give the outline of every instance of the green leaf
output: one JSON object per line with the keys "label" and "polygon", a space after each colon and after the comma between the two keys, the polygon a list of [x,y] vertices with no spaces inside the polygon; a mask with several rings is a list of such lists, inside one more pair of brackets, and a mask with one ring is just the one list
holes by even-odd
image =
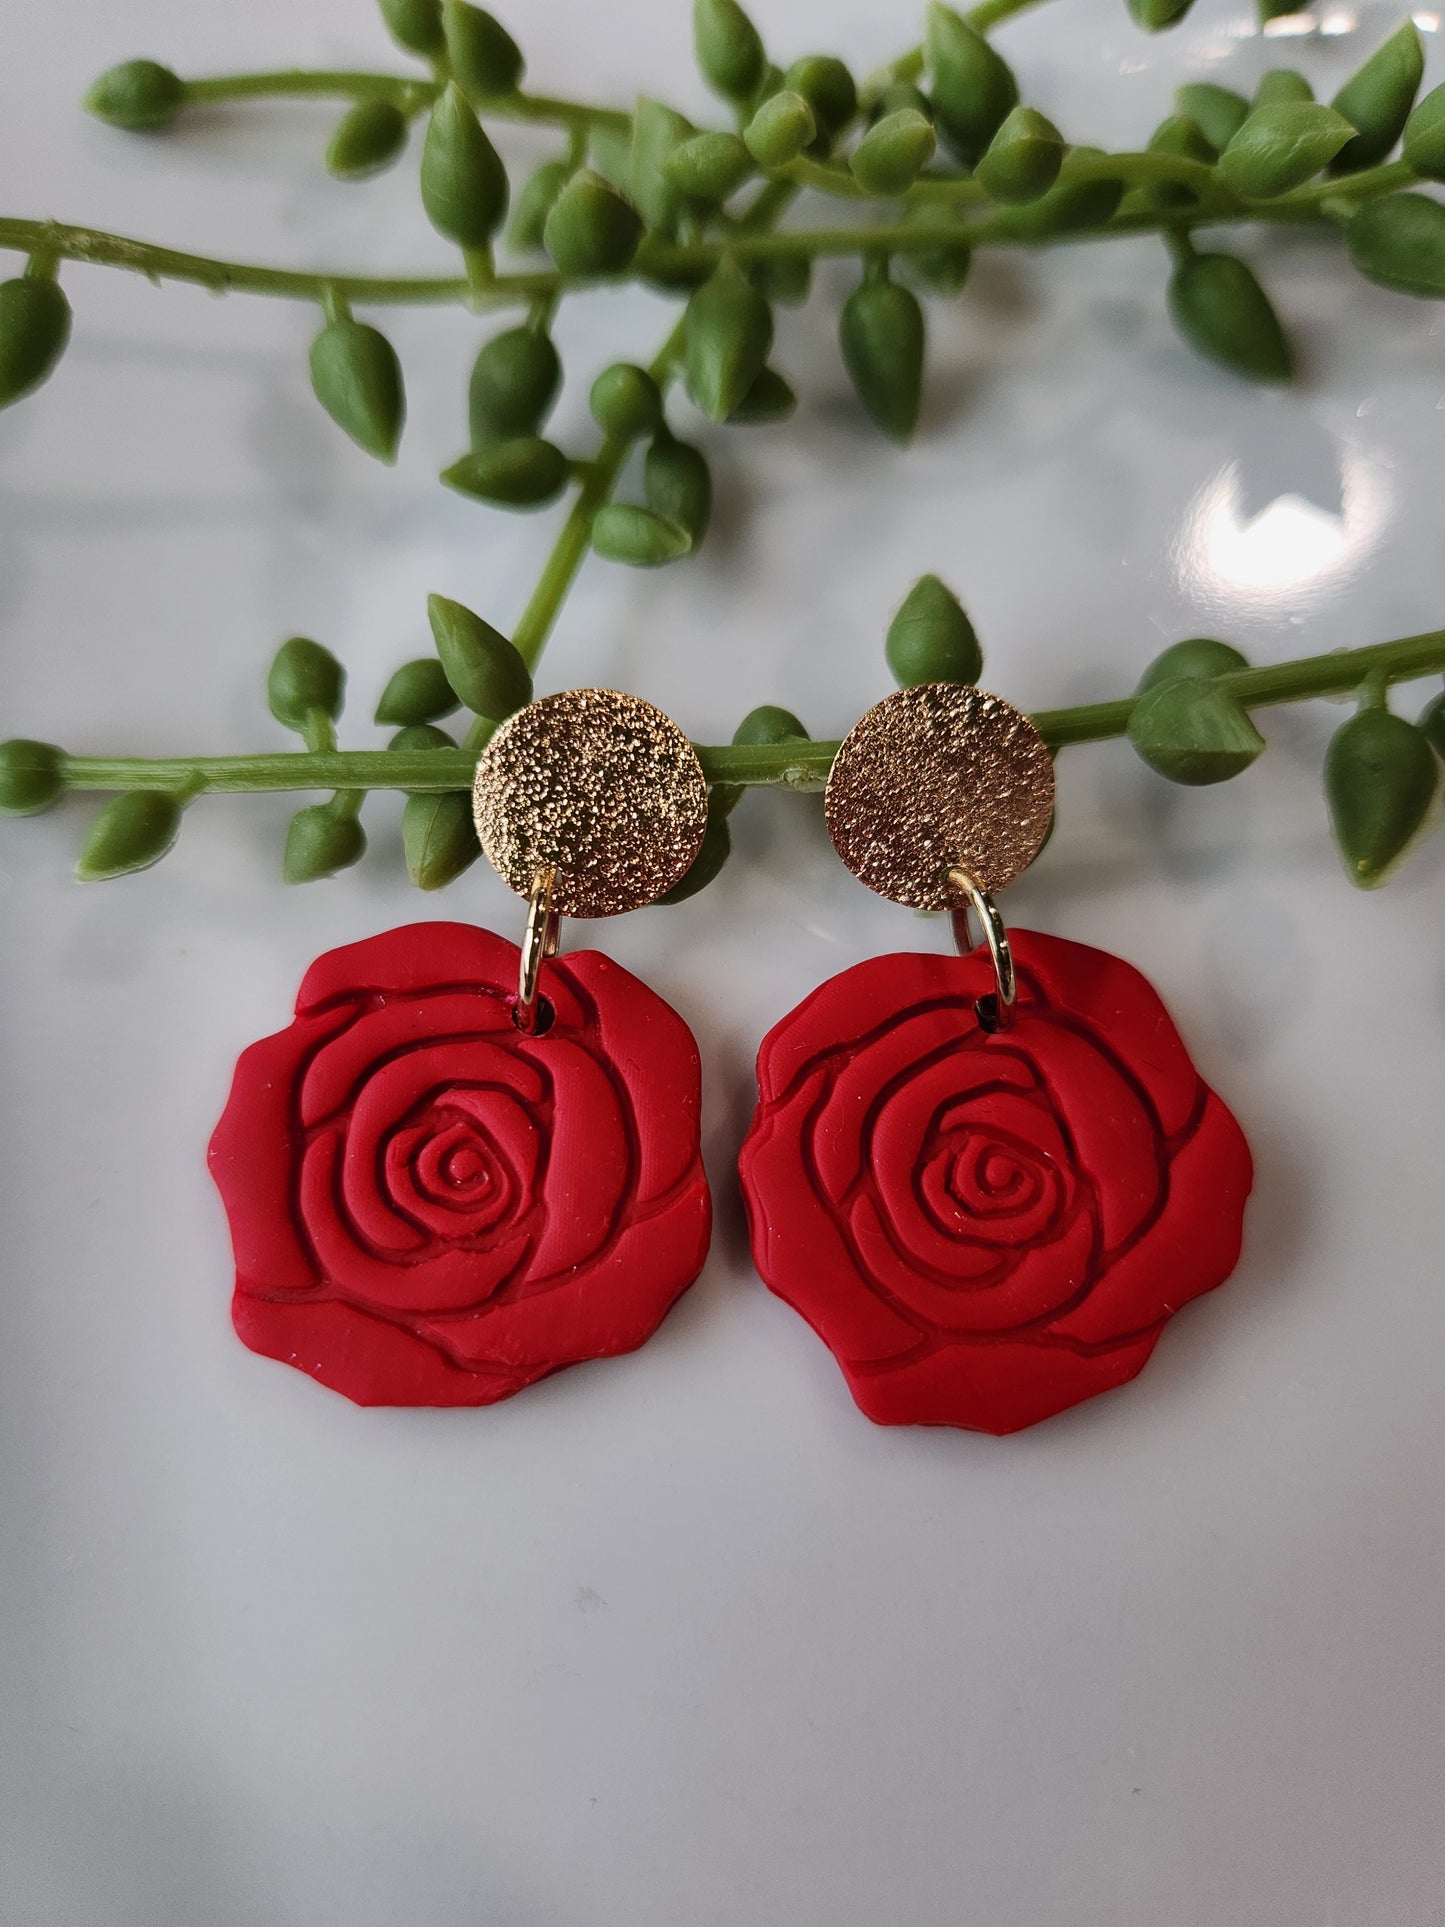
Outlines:
{"label": "green leaf", "polygon": [[909,248],[899,253],[895,260],[898,273],[910,281],[940,295],[955,296],[966,286],[972,260],[972,249],[964,234],[965,223],[951,210],[941,204],[930,201],[904,204],[903,224],[928,226],[933,229],[956,224],[961,232],[958,241],[942,241],[924,248]]}
{"label": "green leaf", "polygon": [[714,421],[723,422],[736,409],[765,365],[774,338],[770,305],[748,280],[724,267],[691,296],[686,312],[684,369],[688,392],[699,407]]}
{"label": "green leaf", "polygon": [[1177,783],[1195,787],[1229,780],[1249,767],[1266,745],[1244,706],[1211,682],[1192,676],[1156,683],[1134,703],[1128,726],[1128,738],[1141,759],[1159,774]]}
{"label": "green leaf", "polygon": [[464,873],[482,852],[473,818],[471,794],[464,792],[415,793],[407,797],[402,816],[402,837],[405,862],[411,881],[423,890],[434,891],[443,888]]}
{"label": "green leaf", "polygon": [[729,425],[765,425],[788,419],[797,407],[797,396],[785,378],[771,368],[765,367],[754,380],[740,403],[728,418]]}
{"label": "green leaf", "polygon": [[485,101],[513,93],[519,85],[524,71],[524,57],[514,40],[491,14],[463,0],[444,0],[442,15],[447,56],[454,78],[471,98]]}
{"label": "green leaf", "polygon": [[636,209],[618,190],[589,168],[574,174],[555,202],[544,224],[544,247],[559,270],[567,275],[598,276],[618,273],[631,262],[643,234],[643,223]]}
{"label": "green leaf", "polygon": [[1341,151],[1333,164],[1336,172],[1349,172],[1374,165],[1386,157],[1405,129],[1423,73],[1424,59],[1420,36],[1412,23],[1406,22],[1375,52],[1335,96],[1333,105],[1359,132]]}
{"label": "green leaf", "polygon": [[1224,150],[1218,168],[1229,188],[1253,200],[1272,198],[1300,186],[1318,174],[1353,137],[1352,124],[1332,108],[1320,104],[1298,102],[1254,107]]}
{"label": "green leaf", "polygon": [[412,726],[429,723],[456,710],[461,701],[448,681],[441,663],[435,656],[412,660],[400,666],[390,678],[377,704],[374,720],[382,726]]}
{"label": "green leaf", "polygon": [[712,798],[704,836],[697,856],[680,881],[655,901],[670,906],[679,904],[694,896],[716,878],[731,853],[731,836],[725,810],[712,807]]}
{"label": "green leaf", "polygon": [[267,686],[268,704],[273,717],[285,727],[304,735],[317,715],[336,721],[343,707],[346,677],[343,667],[330,651],[309,638],[294,636],[281,645],[269,668]]}
{"label": "green leaf", "polygon": [[707,461],[698,449],[677,439],[663,429],[649,447],[644,464],[644,493],[648,508],[687,531],[694,551],[702,544],[710,519],[712,498],[711,476]]}
{"label": "green leaf", "polygon": [[692,540],[686,528],[648,508],[626,503],[608,503],[599,508],[593,520],[591,538],[593,550],[605,559],[640,567],[661,566],[687,555],[692,547]]}
{"label": "green leaf", "polygon": [[529,177],[517,198],[507,236],[510,247],[520,253],[542,250],[546,217],[574,170],[568,161],[553,159],[540,164]]}
{"label": "green leaf", "polygon": [[554,344],[544,328],[523,324],[505,330],[482,345],[471,372],[468,392],[470,428],[474,445],[536,436],[549,415],[561,388],[563,370]]}
{"label": "green leaf", "polygon": [[463,248],[485,248],[501,224],[507,209],[508,185],[504,166],[460,88],[451,81],[432,107],[422,153],[420,183],[423,206],[433,226],[445,237]]}
{"label": "green leaf", "polygon": [[435,58],[445,52],[441,0],[379,0],[380,10],[387,28],[396,42],[405,49],[428,58]]}
{"label": "green leaf", "polygon": [[133,59],[106,70],[92,84],[81,102],[85,111],[108,124],[131,131],[156,131],[169,126],[181,111],[185,96],[184,84],[172,70],[149,59]]}
{"label": "green leaf", "polygon": [[664,170],[668,179],[684,196],[715,206],[726,200],[756,172],[756,163],[743,141],[735,134],[707,130],[683,142],[669,154]]}
{"label": "green leaf", "polygon": [[693,11],[694,40],[698,66],[708,86],[723,99],[742,103],[751,100],[763,79],[767,62],[762,40],[737,0],[695,0]]}
{"label": "green leaf", "polygon": [[938,577],[927,573],[915,583],[892,620],[886,637],[885,654],[889,669],[900,686],[907,687],[936,683],[977,684],[982,673],[982,650],[975,630],[958,600]]}
{"label": "green leaf", "polygon": [[455,600],[435,594],[428,597],[428,616],[447,682],[466,706],[476,714],[499,723],[532,700],[531,672],[512,643],[493,627]]}
{"label": "green leaf", "polygon": [[1021,106],[1012,109],[975,169],[975,177],[994,200],[1003,203],[1027,203],[1039,200],[1056,182],[1065,153],[1064,140],[1055,125],[1032,108]]}
{"label": "green leaf", "polygon": [[853,120],[859,107],[857,87],[846,65],[834,56],[814,55],[797,59],[782,77],[781,88],[799,93],[812,110],[819,132],[819,145],[824,146]]}
{"label": "green leaf", "polygon": [[387,751],[410,751],[457,747],[456,743],[448,733],[429,723],[420,722],[407,725],[397,730],[387,744]]}
{"label": "green leaf", "polygon": [[925,56],[932,83],[932,105],[934,121],[943,140],[966,166],[975,166],[1011,110],[1019,103],[1018,87],[1011,70],[986,39],[953,10],[933,0],[926,14]]}
{"label": "green leaf", "polygon": [[0,815],[35,815],[51,807],[65,792],[64,753],[58,746],[29,739],[11,739],[0,744]]}
{"label": "green leaf", "polygon": [[313,391],[330,417],[362,449],[387,464],[394,463],[406,413],[402,369],[391,343],[376,328],[350,320],[329,321],[311,343],[309,362]]}
{"label": "green leaf", "polygon": [[[1036,201],[1010,210],[1008,217],[1009,231],[1026,240],[1046,240],[1073,233],[1089,232],[1105,226],[1117,211],[1125,190],[1123,179],[1105,179],[1077,182],[1062,180]],[[1101,150],[1082,145],[1072,150],[1071,159],[1106,159]]]}
{"label": "green leaf", "polygon": [[1445,180],[1445,84],[1431,90],[1414,109],[1406,123],[1403,136],[1403,155],[1417,175],[1430,180]]}
{"label": "green leaf", "polygon": [[1293,373],[1293,356],[1276,314],[1251,270],[1238,258],[1220,253],[1202,253],[1188,258],[1175,269],[1169,284],[1169,307],[1174,323],[1186,340],[1202,354],[1246,378],[1267,382],[1289,382]]}
{"label": "green leaf", "polygon": [[162,859],[177,839],[183,807],[174,796],[160,792],[133,791],[115,797],[98,813],[75,870],[79,881],[107,880],[148,868]]}
{"label": "green leaf", "polygon": [[1174,97],[1177,112],[1194,120],[1217,152],[1222,152],[1249,115],[1249,103],[1242,94],[1214,83],[1200,82],[1185,84],[1177,89]]}
{"label": "green leaf", "polygon": [[1445,692],[1434,698],[1422,713],[1417,726],[1440,758],[1445,761]]}
{"label": "green leaf", "polygon": [[305,806],[292,816],[287,829],[283,853],[282,873],[285,883],[297,884],[324,879],[358,863],[364,854],[368,843],[361,825],[350,811],[337,811],[330,803]]}
{"label": "green leaf", "polygon": [[1192,638],[1175,643],[1167,648],[1150,663],[1139,680],[1136,693],[1142,694],[1164,683],[1182,679],[1211,680],[1219,676],[1248,668],[1248,660],[1240,651],[1227,643],[1207,638]]}
{"label": "green leaf", "polygon": [[1146,31],[1157,32],[1178,24],[1185,16],[1193,4],[1193,0],[1128,0],[1129,10],[1138,25]]}
{"label": "green leaf", "polygon": [[593,383],[589,398],[589,405],[595,421],[604,434],[631,440],[655,431],[662,420],[662,397],[656,381],[645,369],[629,363],[615,363],[602,371]]}
{"label": "green leaf", "polygon": [[811,107],[801,94],[784,91],[773,95],[762,103],[744,130],[744,143],[757,162],[765,168],[782,168],[798,157],[816,136],[817,126]]}
{"label": "green leaf", "polygon": [[328,171],[339,180],[359,180],[375,174],[390,165],[404,149],[408,135],[408,122],[400,108],[388,100],[361,101],[349,110],[337,125],[326,151],[325,164]]}
{"label": "green leaf", "polygon": [[[1195,120],[1186,115],[1178,114],[1168,118],[1155,129],[1148,143],[1148,151],[1193,161],[1211,167],[1219,156]],[[1149,203],[1157,207],[1173,207],[1195,204],[1199,198],[1195,188],[1183,182],[1163,181],[1151,184],[1144,192]]]}
{"label": "green leaf", "polygon": [[840,342],[846,367],[864,409],[883,432],[898,443],[908,442],[915,430],[921,403],[925,334],[922,310],[913,293],[885,279],[866,279],[847,299],[840,317]]}
{"label": "green leaf", "polygon": [[1394,290],[1425,298],[1438,299],[1445,295],[1445,206],[1422,193],[1396,193],[1369,200],[1350,219],[1344,231],[1350,256],[1357,269],[1369,279]]}
{"label": "green leaf", "polygon": [[[1291,103],[1308,103],[1314,98],[1310,82],[1301,74],[1289,68],[1268,69],[1256,86],[1253,103],[1255,108]],[[1291,4],[1288,10],[1293,12],[1296,8]]]}
{"label": "green leaf", "polygon": [[732,741],[737,746],[758,747],[779,746],[789,742],[810,740],[807,729],[793,713],[775,705],[762,705],[749,712],[735,730]]}
{"label": "green leaf", "polygon": [[853,176],[868,193],[884,196],[902,196],[934,154],[937,140],[931,121],[912,107],[903,107],[877,121],[848,159]]}
{"label": "green leaf", "polygon": [[685,207],[686,197],[667,169],[672,155],[695,135],[695,129],[684,117],[662,103],[645,96],[639,99],[634,111],[627,183],[631,198],[649,229],[671,235]]}
{"label": "green leaf", "polygon": [[1332,737],[1325,760],[1325,790],[1335,837],[1348,877],[1360,888],[1374,888],[1389,880],[1430,818],[1440,776],[1440,763],[1423,731],[1385,709],[1366,708],[1345,722]]}
{"label": "green leaf", "polygon": [[539,508],[551,503],[565,490],[571,468],[564,453],[551,442],[535,437],[523,437],[490,444],[469,453],[440,474],[443,484],[475,499],[511,508]]}
{"label": "green leaf", "polygon": [[66,348],[71,330],[71,308],[63,291],[53,279],[28,274],[0,284],[0,407],[5,407],[33,392],[49,378]]}

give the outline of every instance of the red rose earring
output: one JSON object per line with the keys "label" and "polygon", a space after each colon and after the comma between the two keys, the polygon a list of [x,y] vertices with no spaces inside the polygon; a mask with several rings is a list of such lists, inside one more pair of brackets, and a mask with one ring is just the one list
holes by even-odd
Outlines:
{"label": "red rose earring", "polygon": [[304,976],[291,1026],[245,1051],[209,1154],[230,1222],[237,1266],[232,1318],[249,1348],[289,1363],[362,1404],[462,1406],[492,1403],[567,1365],[638,1348],[702,1267],[710,1232],[710,1198],[699,1154],[699,1059],[684,1021],[640,981],[596,951],[555,956],[561,915],[608,916],[654,901],[685,874],[702,844],[708,802],[704,775],[686,736],[652,704],[609,691],[581,689],[533,702],[497,729],[479,763],[474,797],[478,834],[496,869],[530,904],[523,947],[463,923],[416,923],[326,954]]}
{"label": "red rose earring", "polygon": [[[1092,948],[1026,930],[1007,933],[992,898],[1038,854],[1052,815],[1054,787],[1050,754],[1028,719],[999,697],[941,683],[900,690],[865,715],[842,744],[827,785],[826,816],[838,855],[872,889],[899,903],[952,911],[960,955],[900,954],[867,961],[829,980],[771,1030],[759,1051],[759,1104],[739,1161],[756,1263],[766,1283],[806,1318],[835,1354],[859,1407],[878,1423],[949,1425],[1004,1435],[1133,1378],[1179,1306],[1224,1281],[1236,1265],[1253,1166],[1235,1118],[1200,1079],[1155,991],[1131,965]],[[983,943],[971,946],[969,911],[980,921]]]}

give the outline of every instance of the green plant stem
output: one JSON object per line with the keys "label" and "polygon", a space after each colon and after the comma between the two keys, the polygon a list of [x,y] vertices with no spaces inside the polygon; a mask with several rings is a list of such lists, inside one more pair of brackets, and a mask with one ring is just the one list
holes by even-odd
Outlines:
{"label": "green plant stem", "polygon": [[[302,70],[293,69],[208,76],[184,82],[186,105],[256,98],[334,98],[358,101],[377,99],[391,100],[409,115],[431,104],[441,90],[438,80],[355,70]],[[604,127],[626,132],[632,117],[622,110],[523,91],[518,91],[477,102],[486,117],[519,122],[549,124],[567,129]]]}
{"label": "green plant stem", "polygon": [[[69,789],[112,791],[155,789],[177,794],[248,793],[318,789],[429,792],[470,788],[476,760],[475,752],[462,748],[408,751],[373,750],[160,759],[66,756],[62,769]],[[1237,671],[1218,678],[1218,684],[1250,709],[1351,692],[1368,683],[1375,686],[1445,673],[1445,629],[1397,640]],[[813,790],[822,786],[838,747],[837,741],[800,741],[770,746],[698,745],[698,753],[709,782]],[[1112,701],[1035,713],[1033,720],[1052,749],[1125,735],[1136,698],[1127,696]],[[550,593],[558,604],[565,590],[560,571]]]}

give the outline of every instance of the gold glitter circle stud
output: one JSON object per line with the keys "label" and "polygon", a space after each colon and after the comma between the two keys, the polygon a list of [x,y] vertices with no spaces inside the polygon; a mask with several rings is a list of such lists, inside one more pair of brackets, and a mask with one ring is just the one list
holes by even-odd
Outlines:
{"label": "gold glitter circle stud", "polygon": [[984,891],[998,892],[1030,864],[1046,836],[1055,802],[1052,757],[1029,718],[1003,699],[969,686],[938,683],[902,689],[874,706],[859,720],[840,746],[826,786],[825,815],[834,846],[845,865],[875,892],[898,903],[929,909],[952,907],[957,898],[947,881],[949,869],[961,865]]}
{"label": "gold glitter circle stud", "polygon": [[551,903],[558,913],[576,917],[611,916],[652,903],[683,877],[698,854],[706,827],[708,795],[702,768],[688,738],[668,716],[647,701],[607,689],[568,690],[533,702],[506,720],[493,735],[476,766],[473,815],[481,845],[503,880],[518,894],[531,897],[539,873],[556,870]]}

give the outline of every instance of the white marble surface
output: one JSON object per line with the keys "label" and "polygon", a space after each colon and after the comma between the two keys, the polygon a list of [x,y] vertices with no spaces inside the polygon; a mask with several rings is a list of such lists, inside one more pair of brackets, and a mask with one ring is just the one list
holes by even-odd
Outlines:
{"label": "white marble surface", "polygon": [[[1015,919],[1117,948],[1152,975],[1258,1151],[1246,1258],[1232,1285],[1180,1317],[1137,1384],[1011,1441],[870,1427],[823,1350],[749,1269],[731,1175],[759,1034],[819,979],[868,954],[942,934],[866,894],[830,856],[815,805],[756,795],[737,813],[738,860],[701,900],[595,932],[692,1019],[703,1047],[718,1234],[706,1274],[642,1353],[565,1374],[488,1413],[363,1412],[239,1346],[229,1331],[227,1235],[202,1157],[239,1046],[280,1024],[313,953],[429,911],[401,879],[393,806],[368,807],[373,857],[338,882],[285,892],[276,877],[287,799],[208,801],[162,868],[101,889],[68,879],[86,812],[77,805],[0,833],[5,1108],[0,1176],[0,1917],[12,1927],[1012,1927],[1438,1927],[1445,1920],[1441,1215],[1443,845],[1379,897],[1350,892],[1327,841],[1317,764],[1338,710],[1321,704],[1269,718],[1270,754],[1236,785],[1180,794],[1111,744],[1064,758],[1060,833],[1008,902]],[[1164,320],[1162,251],[1148,241],[982,266],[960,305],[935,307],[928,416],[915,449],[898,455],[859,426],[830,342],[830,302],[781,320],[779,360],[805,398],[788,429],[704,432],[721,491],[716,534],[697,563],[653,577],[589,566],[547,658],[541,686],[609,680],[651,696],[707,741],[766,699],[835,734],[885,689],[881,628],[915,573],[942,570],[976,615],[995,688],[1035,706],[1119,693],[1167,640],[1218,632],[1265,661],[1445,621],[1445,372],[1438,310],[1353,283],[1327,240],[1272,245],[1267,277],[1306,354],[1301,389],[1264,398],[1189,358]],[[395,316],[413,414],[395,474],[351,452],[308,397],[305,310],[74,270],[75,344],[49,390],[0,419],[0,731],[130,752],[280,747],[259,680],[285,633],[316,633],[352,667],[357,731],[389,666],[423,645],[426,590],[514,619],[555,521],[492,516],[438,489],[479,324],[451,311]],[[188,69],[387,60],[367,0],[5,2],[0,151],[5,206],[255,259],[445,265],[404,172],[348,189],[318,170],[330,111],[303,106],[218,114],[165,141],[127,141],[73,111],[81,84],[110,60],[146,50]],[[1182,33],[1147,42],[1115,2],[1074,0],[1004,30],[1037,98],[1077,139],[1140,140],[1184,67],[1253,79],[1266,53],[1236,6],[1205,0]],[[537,84],[622,97],[640,85],[701,106],[677,0],[536,0],[522,11]],[[911,12],[846,0],[758,0],[757,17],[784,54],[833,45],[863,68],[908,37]],[[572,303],[559,329],[573,375],[558,422],[580,430],[591,373],[660,335],[665,304],[634,294]],[[1394,20],[1372,5],[1361,30],[1288,45],[1327,89]],[[515,903],[476,870],[440,910],[513,927]]]}

